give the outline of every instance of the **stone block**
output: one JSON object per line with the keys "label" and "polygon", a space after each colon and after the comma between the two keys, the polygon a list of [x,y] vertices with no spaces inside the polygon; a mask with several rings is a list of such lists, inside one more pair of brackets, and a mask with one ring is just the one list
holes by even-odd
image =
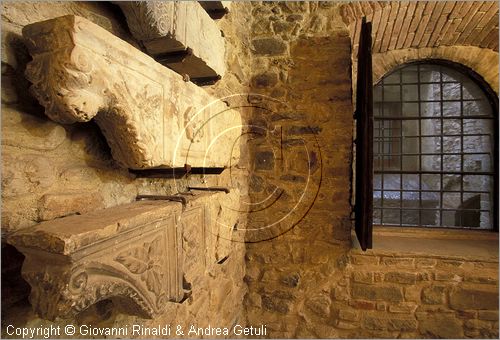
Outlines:
{"label": "stone block", "polygon": [[346,321],[357,321],[359,320],[359,316],[358,312],[354,310],[350,310],[344,309],[343,308],[339,310],[338,315],[339,318]]}
{"label": "stone block", "polygon": [[450,305],[451,308],[457,310],[498,310],[499,302],[498,287],[490,285],[462,285],[451,290],[449,295]]}
{"label": "stone block", "polygon": [[334,289],[334,298],[339,301],[346,301],[350,299],[350,296],[348,290],[344,287],[337,287],[335,288]]}
{"label": "stone block", "polygon": [[330,314],[330,309],[331,301],[329,297],[325,294],[321,294],[314,296],[306,301],[305,304],[307,307],[319,317],[328,318]]}
{"label": "stone block", "polygon": [[372,301],[367,301],[353,300],[349,300],[349,305],[354,308],[356,309],[365,310],[375,310],[376,308],[376,303]]}
{"label": "stone block", "polygon": [[393,302],[398,302],[403,301],[403,295],[402,288],[396,286],[388,285],[376,285],[356,284],[352,284],[352,297],[356,299],[361,299],[374,301],[381,300]]}
{"label": "stone block", "polygon": [[419,287],[415,286],[409,286],[404,288],[404,293],[405,301],[414,302],[415,302],[419,303],[420,301],[421,292]]}
{"label": "stone block", "polygon": [[278,76],[276,73],[266,72],[267,73],[262,73],[254,76],[252,79],[252,85],[257,88],[267,88],[275,86],[278,82]]}
{"label": "stone block", "polygon": [[456,314],[459,318],[464,319],[476,319],[477,317],[477,311],[460,311],[460,310],[456,312]]}
{"label": "stone block", "polygon": [[66,130],[58,124],[46,119],[41,119],[35,116],[27,114],[12,108],[4,107],[2,110],[1,120],[2,124],[2,145],[19,147],[42,151],[48,151],[53,150],[60,146],[66,139]]}
{"label": "stone block", "polygon": [[380,260],[382,265],[391,266],[395,266],[403,268],[413,268],[415,259],[411,258],[398,258],[388,257],[384,257]]}
{"label": "stone block", "polygon": [[373,272],[353,272],[352,274],[352,278],[354,282],[363,283],[373,283],[374,281],[374,277]]}
{"label": "stone block", "polygon": [[497,311],[489,311],[485,310],[487,311],[478,311],[478,318],[482,320],[497,321],[499,320],[499,312]]}
{"label": "stone block", "polygon": [[318,126],[292,126],[287,129],[287,134],[290,135],[309,135],[313,134],[315,135],[319,134],[322,130],[322,128]]}
{"label": "stone block", "polygon": [[417,330],[417,320],[413,318],[389,318],[388,321],[387,326],[388,330],[391,330],[405,332],[413,331]]}
{"label": "stone block", "polygon": [[191,82],[185,82],[180,75],[166,68],[132,46],[100,27],[83,18],[70,15],[25,26],[22,32],[33,60],[27,65],[26,76],[32,83],[31,91],[44,107],[46,115],[54,121],[65,124],[89,121],[94,117],[109,144],[114,159],[123,166],[133,169],[141,169],[157,167],[170,168],[183,168],[186,163],[194,167],[225,167],[236,163],[239,158],[239,147],[233,148],[241,133],[241,115]]}
{"label": "stone block", "polygon": [[464,277],[464,281],[467,282],[485,284],[498,284],[498,272],[496,273],[486,274],[482,273],[472,274],[466,274]]}
{"label": "stone block", "polygon": [[434,338],[463,338],[463,326],[460,320],[458,320],[452,316],[447,315],[433,314],[419,321],[419,332],[424,336]]}
{"label": "stone block", "polygon": [[194,81],[201,78],[221,78],[225,72],[225,44],[221,32],[215,23],[197,1],[187,2],[183,1],[175,2],[129,2],[117,1],[116,4],[120,6],[126,17],[128,25],[134,37],[142,42],[151,56],[181,75],[186,74]]}
{"label": "stone block", "polygon": [[282,275],[281,282],[282,284],[289,287],[294,288],[298,286],[300,282],[300,275],[297,273],[290,273],[290,274],[283,276]]}
{"label": "stone block", "polygon": [[377,265],[379,260],[376,256],[354,255],[350,255],[350,262],[355,265]]}
{"label": "stone block", "polygon": [[360,326],[356,323],[347,322],[343,320],[338,320],[336,324],[336,328],[338,328],[348,330],[358,329],[359,327]]}
{"label": "stone block", "polygon": [[274,156],[273,152],[269,151],[261,151],[263,152],[258,152],[255,156],[255,170],[272,170],[274,167]]}
{"label": "stone block", "polygon": [[42,189],[50,189],[56,180],[56,172],[52,159],[41,154],[26,153],[15,155],[16,154],[2,153],[2,198],[18,196]]}
{"label": "stone block", "polygon": [[435,259],[425,258],[421,258],[419,259],[415,259],[415,264],[416,268],[433,268],[435,267],[437,262]]}
{"label": "stone block", "polygon": [[385,281],[389,282],[405,284],[414,284],[416,283],[417,275],[416,273],[402,272],[388,272],[390,273],[385,273],[384,278]]}
{"label": "stone block", "polygon": [[284,299],[274,296],[266,294],[265,294],[261,296],[262,306],[265,310],[267,310],[271,312],[276,312],[282,314],[286,314],[289,312],[290,308],[291,300],[289,299]]}
{"label": "stone block", "polygon": [[445,270],[455,270],[464,266],[464,262],[463,261],[453,260],[441,260],[437,262],[437,268],[445,268]]}
{"label": "stone block", "polygon": [[385,318],[378,317],[369,315],[365,315],[365,316],[362,321],[362,328],[370,330],[383,330],[387,329],[387,324],[388,320]]}
{"label": "stone block", "polygon": [[26,256],[21,273],[31,287],[30,301],[35,312],[43,318],[53,320],[58,317],[65,319],[70,318],[101,300],[119,298],[127,300],[123,305],[127,312],[151,318],[161,314],[167,306],[167,301],[180,301],[184,298],[180,229],[176,226],[182,207],[179,203],[151,201],[132,203],[82,215],[75,215],[41,223],[35,227],[23,229],[11,235],[8,241]]}
{"label": "stone block", "polygon": [[434,274],[434,278],[436,281],[440,281],[457,282],[461,281],[461,277],[458,275],[454,273],[444,272],[435,272]]}
{"label": "stone block", "polygon": [[415,312],[418,306],[416,303],[412,303],[411,302],[407,303],[403,303],[394,305],[390,305],[388,309],[389,312],[399,314],[411,314]]}
{"label": "stone block", "polygon": [[260,295],[254,292],[250,293],[248,293],[245,298],[246,305],[256,308],[262,308],[262,300]]}
{"label": "stone block", "polygon": [[423,303],[428,304],[443,304],[445,301],[446,296],[445,294],[446,290],[446,286],[429,286],[422,289],[422,293],[421,298]]}
{"label": "stone block", "polygon": [[258,55],[271,56],[276,56],[285,54],[287,47],[285,43],[279,38],[271,37],[273,38],[264,38],[254,39],[252,42],[254,53]]}
{"label": "stone block", "polygon": [[76,193],[74,194],[46,194],[41,198],[39,206],[39,217],[41,221],[46,221],[73,214],[82,214],[96,210],[103,209],[104,207],[104,202],[101,196],[97,193]]}
{"label": "stone block", "polygon": [[491,328],[491,323],[487,321],[483,320],[479,320],[474,319],[470,320],[466,320],[464,324],[466,328],[471,329],[476,329],[480,330],[483,329],[487,329]]}

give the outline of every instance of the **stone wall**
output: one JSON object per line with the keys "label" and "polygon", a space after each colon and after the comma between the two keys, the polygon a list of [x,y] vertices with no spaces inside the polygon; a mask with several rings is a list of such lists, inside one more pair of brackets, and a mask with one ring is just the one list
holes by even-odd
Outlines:
{"label": "stone wall", "polygon": [[[447,337],[496,337],[498,333],[498,257],[485,261],[473,257],[458,260],[446,255],[438,257],[405,252],[402,247],[393,251],[363,253],[351,247],[352,128],[353,118],[350,65],[351,52],[348,27],[341,24],[342,5],[330,3],[286,3],[268,2],[253,4],[252,45],[255,58],[252,83],[253,92],[284,101],[286,105],[269,104],[272,99],[260,100],[255,95],[255,108],[251,121],[255,127],[253,132],[266,131],[263,135],[255,134],[255,138],[248,144],[253,163],[249,191],[252,202],[256,204],[274,196],[273,204],[249,212],[248,227],[255,229],[247,247],[245,280],[249,290],[245,303],[248,323],[252,325],[267,324],[269,330],[268,337],[288,338],[301,337],[338,338]],[[479,64],[480,59],[494,63],[496,52],[472,53],[481,48],[449,46],[445,47],[396,50],[374,55],[374,82],[403,61],[433,56],[459,62],[475,69],[492,83],[499,77]],[[284,214],[280,202],[312,203],[305,217],[294,220],[292,224],[276,226],[275,222]],[[312,201],[295,197],[310,182]],[[318,162],[304,163],[304,157],[318,152]],[[293,204],[284,204],[289,210],[300,210],[300,205],[292,209]],[[301,155],[303,144],[310,146],[307,153]]]}
{"label": "stone wall", "polygon": [[[31,96],[23,73],[30,58],[20,36],[20,29],[26,24],[66,14],[77,14],[85,17],[140,48],[127,31],[124,18],[115,6],[103,3],[6,3],[2,4],[2,226],[4,236],[15,230],[67,215],[105,208],[133,201],[137,194],[171,194],[185,189],[188,184],[227,185],[240,191],[243,210],[235,233],[247,238],[247,244],[234,242],[231,256],[213,271],[202,276],[197,294],[181,304],[171,304],[167,313],[158,320],[146,320],[121,314],[108,300],[96,305],[71,322],[105,326],[140,323],[146,326],[169,323],[230,326],[237,321],[252,326],[267,325],[267,337],[498,337],[498,331],[498,295],[498,259],[482,260],[416,255],[403,251],[362,253],[351,249],[352,207],[351,203],[353,118],[351,58],[352,41],[339,4],[330,2],[273,2],[233,3],[229,14],[217,23],[225,34],[227,71],[222,80],[206,90],[240,111],[246,124],[242,138],[241,162],[217,176],[193,176],[179,180],[137,178],[112,160],[106,141],[94,123],[65,126],[51,122]],[[402,62],[425,57],[439,57],[459,62],[475,69],[498,91],[498,65],[498,53],[476,47],[449,46],[388,51],[374,56],[374,81]],[[2,242],[2,336],[6,325],[33,326],[53,324],[35,317],[27,300],[29,288],[20,276],[21,253]],[[477,57],[468,64],[467,53]]]}
{"label": "stone wall", "polygon": [[[332,325],[317,317],[315,313],[328,314],[333,280],[338,274],[336,262],[350,245],[351,213],[350,197],[351,183],[353,109],[351,99],[350,41],[347,29],[340,20],[338,4],[325,2],[267,2],[253,4],[252,40],[254,61],[252,91],[285,102],[260,109],[273,100],[266,98],[256,103],[252,119],[256,131],[267,131],[262,135],[256,135],[249,147],[254,157],[249,191],[252,202],[256,205],[277,192],[269,204],[249,212],[247,227],[257,229],[251,233],[253,243],[247,244],[247,270],[245,278],[250,290],[245,303],[249,325],[267,324],[270,337],[334,337],[339,334]],[[287,211],[294,217],[281,220]]]}
{"label": "stone wall", "polygon": [[[466,261],[462,259],[416,255],[412,254],[382,252],[375,250],[367,254],[354,250],[348,254],[342,265],[343,276],[336,284],[331,295],[330,314],[326,317],[320,314],[318,316],[334,323],[340,337],[385,338],[419,338],[423,337],[436,338],[498,338],[498,263],[494,261]],[[329,305],[324,303],[321,308],[325,309]]]}
{"label": "stone wall", "polygon": [[[107,143],[96,124],[90,123],[67,125],[55,124],[44,115],[44,110],[28,92],[29,83],[23,75],[30,58],[22,39],[21,30],[24,25],[68,14],[74,14],[87,18],[140,49],[140,44],[132,38],[119,8],[109,3],[81,2],[22,3],[2,3],[2,240],[13,231],[33,226],[39,222],[132,202],[138,194],[170,195],[185,190],[188,185],[230,186],[245,196],[246,176],[237,168],[223,172],[220,176],[206,175],[192,175],[178,180],[141,178],[118,166],[112,158]],[[181,304],[172,303],[164,316],[157,320],[146,320],[121,314],[109,300],[98,304],[71,322],[80,323],[91,323],[96,326],[138,323],[149,325],[172,323],[187,325],[191,323],[204,327],[211,323],[229,327],[235,322],[243,320],[240,304],[247,289],[243,281],[245,248],[242,243],[233,243],[231,255],[223,264],[217,265],[211,273],[202,275],[197,293]],[[234,4],[234,11],[216,23],[226,36],[227,73],[221,81],[206,90],[218,98],[246,91],[245,80],[249,71],[247,33],[244,22],[248,14],[248,4]],[[5,326],[9,324],[32,327],[53,324],[34,316],[27,298],[30,288],[19,275],[23,256],[12,247],[2,241],[2,336],[5,336]],[[234,56],[238,56],[240,63],[234,63]],[[68,322],[59,321],[55,324],[64,324]],[[245,225],[242,217],[240,224]]]}

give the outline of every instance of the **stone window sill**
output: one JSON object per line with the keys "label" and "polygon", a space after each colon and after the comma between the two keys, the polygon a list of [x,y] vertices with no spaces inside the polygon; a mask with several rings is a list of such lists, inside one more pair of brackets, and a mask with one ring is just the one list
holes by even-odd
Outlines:
{"label": "stone window sill", "polygon": [[353,231],[352,234],[352,251],[367,254],[387,255],[402,254],[417,255],[430,257],[476,261],[498,262],[499,252],[499,238],[498,233],[489,231],[419,228],[402,228],[374,226],[373,233],[373,249],[363,252]]}

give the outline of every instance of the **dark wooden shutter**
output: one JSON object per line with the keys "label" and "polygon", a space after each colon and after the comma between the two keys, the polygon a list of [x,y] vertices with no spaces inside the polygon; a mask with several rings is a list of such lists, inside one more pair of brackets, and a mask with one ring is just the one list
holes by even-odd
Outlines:
{"label": "dark wooden shutter", "polygon": [[372,43],[371,32],[371,22],[366,23],[366,18],[362,18],[358,55],[358,64],[355,120],[356,118],[356,179],[355,202],[355,229],[358,240],[363,250],[372,248],[372,226],[373,204],[373,105],[372,60],[371,47]]}

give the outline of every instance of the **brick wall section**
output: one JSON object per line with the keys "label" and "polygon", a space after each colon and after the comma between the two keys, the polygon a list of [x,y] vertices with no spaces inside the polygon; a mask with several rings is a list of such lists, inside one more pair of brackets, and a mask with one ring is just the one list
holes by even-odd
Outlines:
{"label": "brick wall section", "polygon": [[494,338],[498,337],[498,262],[465,261],[460,259],[418,256],[410,254],[398,254],[370,252],[368,254],[353,250],[347,255],[343,275],[334,291],[330,307],[332,316],[336,319],[336,327],[343,330],[338,334],[345,338],[358,337],[368,338],[377,337],[393,338],[397,337],[410,338]]}
{"label": "brick wall section", "polygon": [[468,2],[456,1],[412,1],[408,2],[390,1],[367,2],[355,1],[342,5],[342,16],[349,28],[354,44],[353,50],[357,56],[361,18],[366,15],[368,21],[372,21],[373,53],[381,53],[391,50],[400,49],[430,47],[459,45],[480,47],[498,51],[499,36],[498,29],[499,24],[498,17],[499,10],[498,2],[490,1],[472,1]]}
{"label": "brick wall section", "polygon": [[498,94],[499,89],[498,76],[498,52],[473,46],[442,46],[433,48],[414,48],[388,51],[384,53],[376,53],[372,55],[373,67],[373,80],[375,84],[385,75],[396,67],[411,61],[422,59],[441,59],[455,62],[465,66],[473,70],[486,81],[491,88]]}
{"label": "brick wall section", "polygon": [[[248,227],[258,229],[249,233],[254,239],[277,236],[271,240],[247,244],[245,283],[249,284],[245,304],[248,324],[254,326],[266,323],[269,338],[320,338],[473,337],[478,336],[494,338],[498,335],[498,307],[488,301],[498,301],[498,279],[497,262],[493,263],[418,256],[400,253],[366,255],[350,249],[351,211],[350,200],[352,149],[352,104],[346,96],[350,95],[348,32],[346,27],[339,25],[341,4],[323,3],[288,3],[267,2],[252,4],[252,48],[254,57],[252,91],[285,102],[285,106],[270,104],[271,100],[260,100],[257,95],[251,98],[258,107],[248,114],[255,131],[268,131],[248,141],[249,197],[252,203],[259,202],[277,190],[283,190],[284,207],[275,204],[261,212],[249,212]],[[323,177],[317,199],[305,218],[291,230],[259,230],[266,222],[273,221],[294,198],[294,193],[308,178],[300,141],[313,141],[315,135],[321,144],[321,168]],[[404,49],[389,52],[401,52],[401,58],[394,56],[384,63],[384,53],[379,53],[378,70],[393,66],[392,62],[404,60]],[[406,54],[415,57],[438,50],[434,48],[414,49]],[[282,128],[284,162],[281,157],[279,137],[272,133],[278,127]],[[319,170],[312,166],[311,184],[318,183]],[[486,304],[477,305],[468,300],[467,296],[475,296]]]}

